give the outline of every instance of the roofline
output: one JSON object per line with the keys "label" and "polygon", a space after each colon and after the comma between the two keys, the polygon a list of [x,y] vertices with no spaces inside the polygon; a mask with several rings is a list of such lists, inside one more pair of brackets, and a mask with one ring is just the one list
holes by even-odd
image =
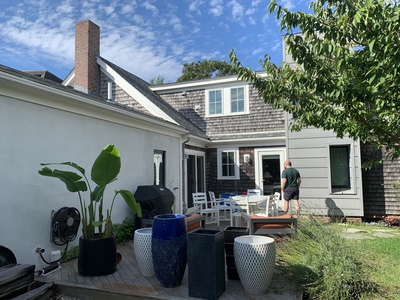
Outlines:
{"label": "roofline", "polygon": [[[6,80],[15,85],[23,85],[27,87],[35,89],[41,92],[48,93],[61,97],[67,98],[79,103],[92,106],[120,114],[130,117],[133,117],[140,121],[154,124],[154,125],[173,130],[182,134],[187,134],[190,132],[181,126],[150,116],[137,112],[133,110],[129,110],[120,106],[96,99],[86,94],[63,86],[57,87],[47,84],[39,78],[35,80],[35,77],[31,78],[27,78],[22,74],[17,74],[11,68],[9,73],[1,69],[0,70],[0,80]],[[7,93],[3,94],[7,96]]]}
{"label": "roofline", "polygon": [[172,123],[178,124],[176,121],[158,107],[139,91],[132,85],[123,78],[118,72],[113,69],[113,67],[108,64],[99,57],[97,57],[97,63],[100,67],[103,72],[109,77],[129,95],[139,103],[145,108],[152,114],[156,116]]}
{"label": "roofline", "polygon": [[65,79],[63,80],[62,84],[65,86],[69,86],[73,87],[72,82],[74,80],[75,76],[75,68],[73,68],[69,73]]}
{"label": "roofline", "polygon": [[208,148],[215,148],[227,146],[232,147],[237,146],[237,147],[253,145],[251,146],[263,146],[261,147],[270,146],[274,147],[277,146],[281,146],[285,145],[286,140],[286,136],[275,136],[273,137],[265,137],[255,138],[257,137],[249,138],[239,138],[235,139],[233,138],[229,139],[225,139],[213,140],[211,136],[211,142],[208,144]]}

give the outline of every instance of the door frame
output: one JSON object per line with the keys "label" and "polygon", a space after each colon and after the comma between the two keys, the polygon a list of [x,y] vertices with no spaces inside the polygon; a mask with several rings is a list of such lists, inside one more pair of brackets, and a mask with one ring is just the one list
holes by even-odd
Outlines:
{"label": "door frame", "polygon": [[[195,162],[196,164],[196,175],[197,177],[197,157],[202,157],[203,159],[203,177],[202,179],[204,184],[203,188],[204,192],[206,187],[205,179],[206,181],[205,167],[206,163],[205,161],[206,157],[206,153],[203,151],[194,150],[190,149],[185,149],[185,153],[184,168],[185,172],[184,177],[185,195],[183,195],[184,201],[183,206],[184,204],[184,210],[186,214],[194,213],[192,212],[194,211],[193,207],[188,207],[189,200],[188,197],[188,192],[186,191],[189,191],[188,184],[188,166],[187,162],[190,154],[196,156]],[[195,185],[196,189],[196,192],[198,192],[197,187],[198,178],[196,177],[196,181]]]}
{"label": "door frame", "polygon": [[[276,156],[277,155],[279,156],[280,164],[281,168],[283,168],[283,164],[286,159],[286,148],[282,147],[279,147],[275,148],[258,148],[254,149],[255,167],[255,178],[256,188],[261,190],[263,192],[264,187],[263,182],[263,170],[262,159],[264,155],[272,155]],[[283,208],[283,205],[282,194],[278,203],[278,207]]]}

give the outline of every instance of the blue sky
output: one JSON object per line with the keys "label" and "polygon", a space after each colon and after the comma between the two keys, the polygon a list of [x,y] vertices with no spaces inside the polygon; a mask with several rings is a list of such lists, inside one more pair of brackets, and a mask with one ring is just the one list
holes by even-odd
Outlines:
{"label": "blue sky", "polygon": [[[100,55],[147,81],[159,75],[165,78],[165,83],[174,82],[181,74],[183,64],[206,59],[229,60],[228,55],[233,48],[243,64],[257,70],[261,69],[259,62],[267,53],[271,56],[273,62],[279,64],[282,60],[281,34],[276,17],[267,13],[268,0],[143,0],[63,0],[0,0],[0,64],[21,70],[47,70],[64,79],[74,66],[74,53],[75,25],[77,21],[89,19],[100,26],[101,46]],[[306,11],[310,0],[278,0],[278,3],[294,11]]]}

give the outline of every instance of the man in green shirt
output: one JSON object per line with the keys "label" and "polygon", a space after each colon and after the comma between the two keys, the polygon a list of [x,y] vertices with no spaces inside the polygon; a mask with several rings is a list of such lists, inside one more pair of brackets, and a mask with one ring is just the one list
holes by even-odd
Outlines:
{"label": "man in green shirt", "polygon": [[301,184],[301,178],[300,174],[297,169],[293,168],[291,161],[287,160],[284,163],[284,169],[282,173],[281,188],[284,195],[284,214],[288,213],[289,207],[289,201],[293,199],[294,200],[295,208],[298,214],[300,212],[299,201],[299,188]]}

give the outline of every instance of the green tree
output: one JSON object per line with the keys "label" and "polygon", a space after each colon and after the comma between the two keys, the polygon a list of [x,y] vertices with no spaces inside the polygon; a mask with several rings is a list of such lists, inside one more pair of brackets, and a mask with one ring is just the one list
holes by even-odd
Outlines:
{"label": "green tree", "polygon": [[285,62],[279,66],[271,63],[269,55],[261,62],[268,75],[264,78],[249,68],[245,68],[238,59],[233,50],[230,54],[231,61],[237,69],[239,78],[249,81],[256,87],[264,101],[276,108],[282,108],[298,117],[291,124],[291,130],[300,131],[302,127],[313,126],[327,130],[333,130],[339,138],[346,135],[388,150],[392,159],[400,156],[400,146],[399,142],[400,132],[400,24],[399,3],[391,0],[317,0],[308,7],[314,13],[292,12],[272,0],[268,6],[269,14],[275,13],[283,31],[287,50],[297,64],[291,66]]}
{"label": "green tree", "polygon": [[159,85],[164,84],[165,77],[164,79],[161,75],[157,75],[156,77],[151,78],[149,83],[151,84],[149,85]]}
{"label": "green tree", "polygon": [[182,70],[182,74],[177,80],[178,82],[216,77],[231,75],[237,74],[235,70],[234,66],[225,61],[209,60],[202,61],[194,62],[184,64]]}

